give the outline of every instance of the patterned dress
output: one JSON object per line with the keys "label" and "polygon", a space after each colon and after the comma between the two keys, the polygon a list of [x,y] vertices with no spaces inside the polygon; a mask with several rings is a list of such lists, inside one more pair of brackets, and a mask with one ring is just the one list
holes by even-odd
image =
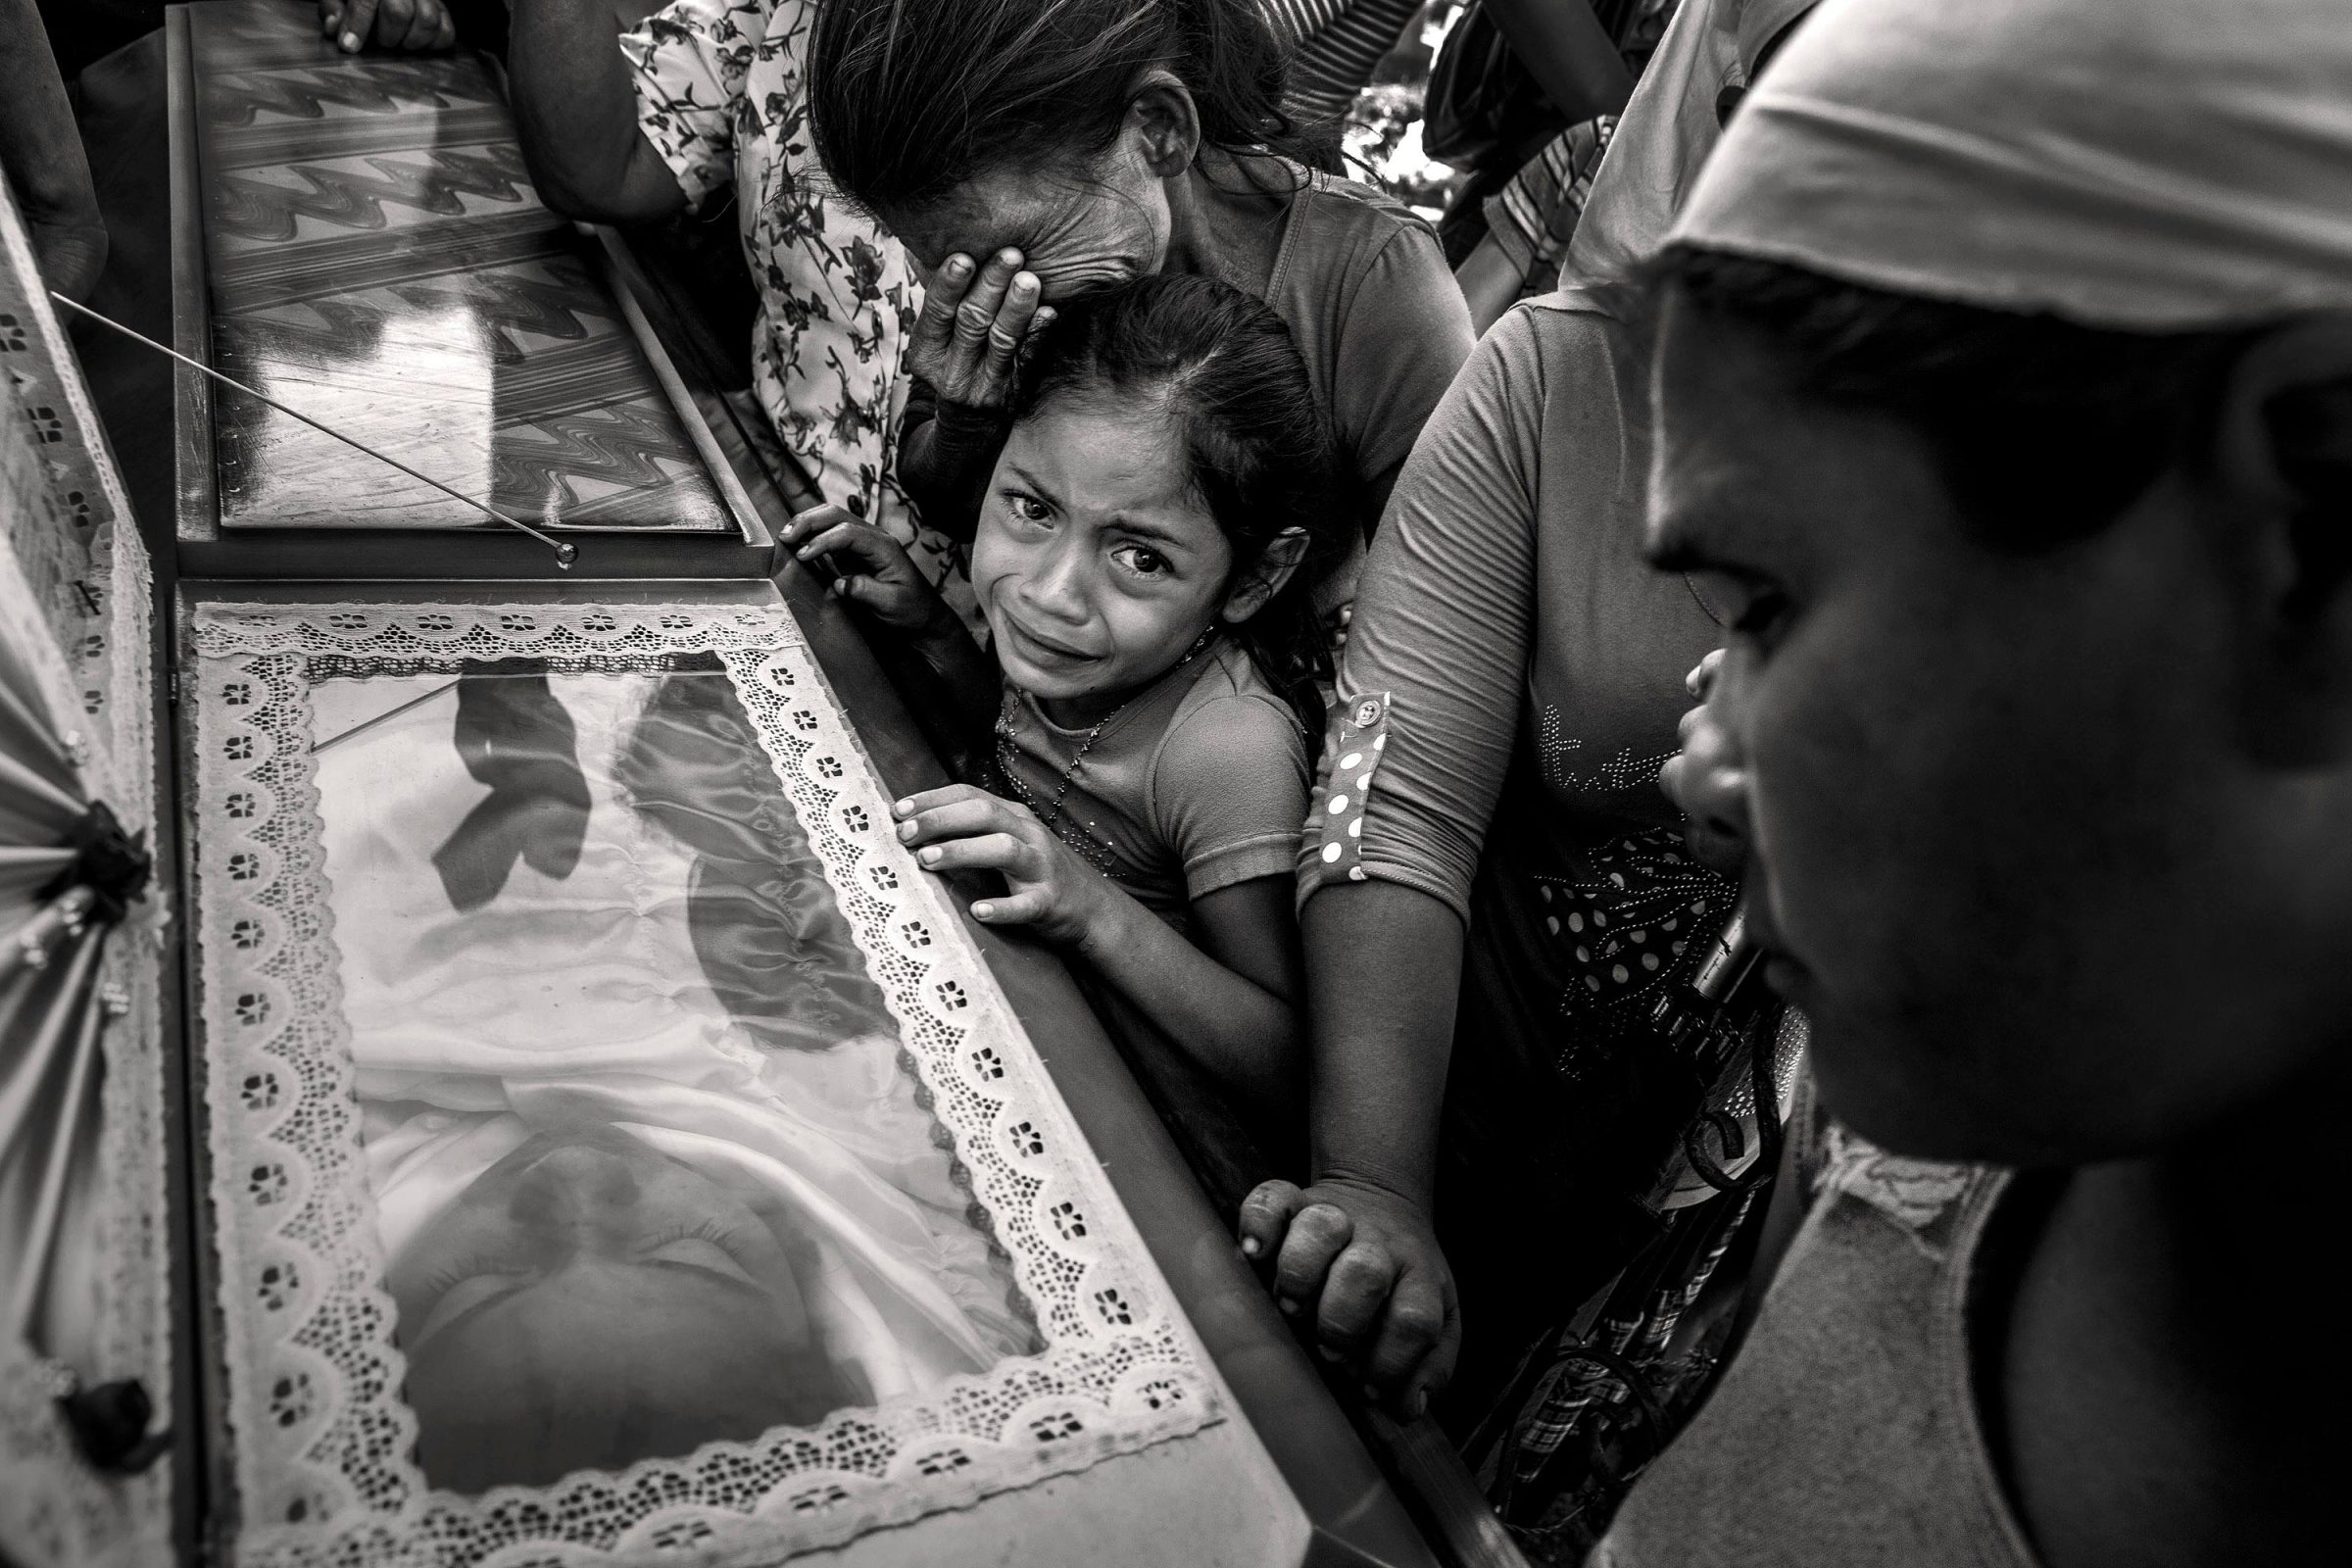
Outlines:
{"label": "patterned dress", "polygon": [[803,65],[815,10],[810,0],[675,0],[620,38],[635,75],[641,128],[697,208],[730,185],[736,196],[746,259],[761,302],[753,344],[754,391],[783,444],[805,464],[828,499],[889,528],[935,581],[954,565],[955,546],[920,526],[894,474],[896,433],[907,384],[903,348],[920,305],[920,288],[898,242],[832,196],[808,140]]}

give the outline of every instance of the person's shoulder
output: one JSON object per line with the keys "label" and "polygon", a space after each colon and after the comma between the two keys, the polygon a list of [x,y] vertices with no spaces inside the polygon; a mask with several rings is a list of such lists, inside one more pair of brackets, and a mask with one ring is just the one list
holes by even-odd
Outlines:
{"label": "person's shoulder", "polygon": [[1648,346],[1627,298],[1617,289],[1572,286],[1514,304],[1483,336],[1472,362],[1493,367],[1510,364],[1545,379],[1590,373],[1605,366],[1615,380],[1641,373],[1647,366]]}
{"label": "person's shoulder", "polygon": [[1227,639],[1205,659],[1202,670],[1177,704],[1157,745],[1151,773],[1155,787],[1163,782],[1218,778],[1238,768],[1252,772],[1278,760],[1285,767],[1294,760],[1302,768],[1306,742],[1296,712],[1241,646]]}
{"label": "person's shoulder", "polygon": [[1245,722],[1254,728],[1261,720],[1243,716],[1259,710],[1294,732],[1298,722],[1290,706],[1240,643],[1227,637],[1204,656],[1200,672],[1180,700],[1170,719],[1167,734],[1170,738],[1204,712],[1213,711],[1219,721]]}
{"label": "person's shoulder", "polygon": [[1531,336],[1557,339],[1585,339],[1636,348],[1642,346],[1639,301],[1632,284],[1569,284],[1549,293],[1520,301],[1505,313],[1504,321],[1514,321]]}
{"label": "person's shoulder", "polygon": [[1297,225],[1297,237],[1313,252],[1356,270],[1368,267],[1403,235],[1418,235],[1434,246],[1438,240],[1429,220],[1396,198],[1371,185],[1329,174],[1301,172],[1305,182],[1294,199],[1293,224]]}

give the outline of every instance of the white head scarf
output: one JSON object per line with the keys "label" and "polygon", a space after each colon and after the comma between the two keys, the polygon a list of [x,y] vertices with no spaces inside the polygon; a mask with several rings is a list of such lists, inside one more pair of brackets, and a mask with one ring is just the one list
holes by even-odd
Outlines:
{"label": "white head scarf", "polygon": [[1563,282],[1620,278],[1659,248],[1721,132],[1717,104],[1724,87],[1746,83],[1758,53],[1817,0],[1683,0],[1624,112],[1577,225],[1563,269]]}
{"label": "white head scarf", "polygon": [[2089,325],[2180,331],[2244,323],[2310,309],[2352,308],[2352,4],[2327,0],[1827,0],[1742,106],[1691,196],[1672,238],[1716,250],[1776,260],[1869,286],[1992,308],[2057,314]]}

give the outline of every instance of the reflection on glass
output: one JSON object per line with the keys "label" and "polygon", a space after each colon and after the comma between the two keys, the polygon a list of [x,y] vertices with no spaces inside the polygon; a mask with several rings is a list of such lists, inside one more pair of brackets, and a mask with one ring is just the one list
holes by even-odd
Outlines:
{"label": "reflection on glass", "polygon": [[890,1017],[723,671],[563,672],[504,664],[466,672],[330,679],[313,689],[322,845],[378,1225],[427,1480],[466,1493],[678,1454],[925,1388],[1037,1346],[1000,1254],[973,1225],[935,1120],[917,1103]]}
{"label": "reflection on glass", "polygon": [[[494,491],[494,345],[475,312],[460,304],[348,320],[331,338],[304,327],[301,309],[287,306],[279,318],[255,317],[224,327],[223,358],[258,390],[416,468],[464,495],[488,499]],[[232,498],[238,510],[266,515],[326,507],[342,521],[365,519],[380,525],[425,525],[446,519],[453,505],[444,493],[267,404],[233,398],[245,447]]]}

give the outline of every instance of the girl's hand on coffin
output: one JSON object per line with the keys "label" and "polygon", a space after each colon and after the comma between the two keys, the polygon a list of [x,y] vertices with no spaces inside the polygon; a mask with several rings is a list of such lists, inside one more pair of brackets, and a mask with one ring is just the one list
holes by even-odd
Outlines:
{"label": "girl's hand on coffin", "polygon": [[1007,249],[991,258],[976,275],[972,257],[952,254],[926,281],[925,303],[908,341],[908,367],[934,388],[943,404],[999,412],[1009,405],[1014,371],[1033,334],[1050,324],[1055,312],[1041,305],[1042,291],[1037,275],[1022,269],[1022,253]]}
{"label": "girl's hand on coffin", "polygon": [[444,0],[318,0],[322,33],[348,54],[371,45],[388,50],[420,51],[447,49],[456,42],[457,28]]}
{"label": "girl's hand on coffin", "polygon": [[901,545],[885,531],[831,504],[797,514],[779,536],[779,546],[830,578],[832,592],[881,623],[901,631],[917,632],[932,625],[946,606]]}
{"label": "girl's hand on coffin", "polygon": [[1025,807],[968,785],[958,784],[902,799],[893,806],[900,836],[927,870],[944,873],[976,868],[1000,871],[1010,890],[1006,896],[979,901],[971,906],[974,917],[992,925],[1030,925],[1042,939],[1057,945],[1083,948],[1102,927],[1112,884],[1080,858]]}

